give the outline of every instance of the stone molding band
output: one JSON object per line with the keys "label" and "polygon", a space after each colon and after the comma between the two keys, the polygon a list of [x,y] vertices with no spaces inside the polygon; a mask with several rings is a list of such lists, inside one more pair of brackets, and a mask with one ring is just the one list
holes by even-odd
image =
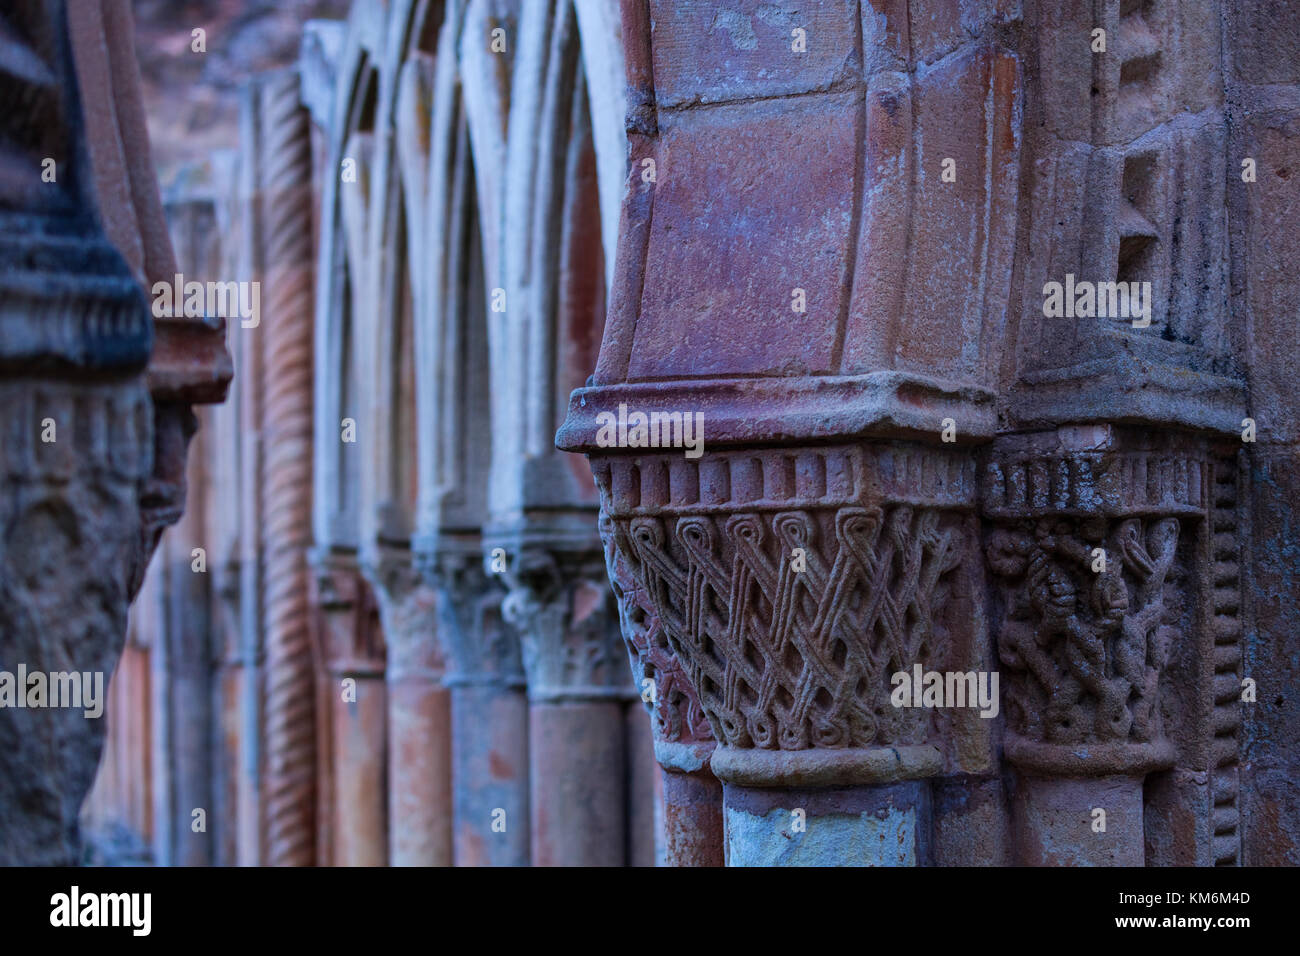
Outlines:
{"label": "stone molding band", "polygon": [[710,763],[713,772],[723,783],[753,787],[788,787],[793,788],[856,785],[874,785],[942,775],[945,764],[943,755],[937,747],[930,745],[893,747],[795,750],[789,751],[745,749],[722,746],[713,751]]}
{"label": "stone molding band", "polygon": [[1116,774],[1140,775],[1174,766],[1176,751],[1172,742],[1165,740],[1143,743],[1120,742],[1083,744],[1076,746],[1063,746],[1026,739],[1010,733],[1004,743],[1004,751],[1008,760],[1026,773],[1065,777],[1095,777]]}

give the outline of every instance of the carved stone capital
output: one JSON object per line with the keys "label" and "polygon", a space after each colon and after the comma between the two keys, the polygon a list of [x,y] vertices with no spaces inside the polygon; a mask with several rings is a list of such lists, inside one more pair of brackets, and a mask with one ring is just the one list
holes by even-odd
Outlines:
{"label": "carved stone capital", "polygon": [[677,453],[591,457],[615,551],[652,607],[669,648],[696,695],[720,748],[711,761],[722,779],[759,786],[867,783],[931,775],[944,769],[950,748],[943,717],[929,709],[891,706],[891,675],[920,663],[927,669],[970,657],[971,647],[958,647],[953,636],[970,628],[959,569],[973,550],[974,463],[969,453],[899,442],[714,452],[696,461]]}
{"label": "carved stone capital", "polygon": [[431,546],[416,553],[415,566],[437,596],[438,634],[446,662],[445,684],[494,684],[516,687],[524,686],[525,680],[518,638],[502,619],[501,604],[506,592],[496,575],[485,567],[481,541],[476,534],[458,537],[444,536]]}
{"label": "carved stone capital", "polygon": [[1088,425],[999,440],[990,453],[981,490],[985,513],[992,519],[986,534],[986,559],[1000,599],[995,647],[1005,675],[1002,685],[1010,731],[1006,744],[1007,757],[1023,769],[1054,775],[1141,774],[1173,763],[1175,751],[1162,720],[1161,688],[1170,657],[1193,641],[1187,610],[1196,524],[1206,516],[1212,479],[1210,459],[1202,443],[1175,436],[1156,437],[1107,425]]}
{"label": "carved stone capital", "polygon": [[149,553],[139,545],[149,509],[148,488],[158,449],[153,407],[142,375],[155,340],[145,293],[97,216],[86,132],[85,91],[77,81],[64,2],[6,5],[0,59],[6,108],[0,112],[0,420],[5,422],[0,459],[0,671],[83,673],[99,706],[0,707],[0,820],[0,865],[72,865],[78,860],[78,811],[94,778],[104,739],[107,683],[124,643],[128,606],[143,576]]}
{"label": "carved stone capital", "polygon": [[[1041,518],[994,529],[989,537],[988,564],[999,582],[1004,614],[997,636],[997,652],[1006,675],[1002,687],[1014,736],[1006,742],[1008,758],[1061,773],[1067,765],[1115,773],[1119,764],[1161,766],[1172,761],[1172,750],[1165,740],[1158,704],[1161,675],[1180,634],[1171,624],[1166,605],[1178,603],[1176,562],[1181,528],[1177,517],[1115,519],[1097,518]],[[1087,744],[1088,760],[1073,753]]]}
{"label": "carved stone capital", "polygon": [[607,580],[603,558],[600,552],[551,550],[529,545],[510,556],[505,576],[509,589],[502,605],[503,617],[519,632],[530,700],[549,701],[569,699],[627,699],[633,695],[619,637],[618,610]]}
{"label": "carved stone capital", "polygon": [[362,570],[372,586],[378,606],[387,652],[387,668],[390,681],[406,677],[422,676],[440,682],[446,670],[445,658],[438,639],[438,603],[436,590],[429,585],[415,565],[410,550],[385,548],[366,556]]}
{"label": "carved stone capital", "polygon": [[639,581],[628,556],[633,552],[628,542],[619,548],[617,527],[608,514],[602,512],[599,525],[610,583],[617,602],[620,626],[631,664],[635,686],[650,712],[657,761],[666,769],[687,772],[698,770],[706,764],[716,744],[698,695],[673,652],[652,600]]}
{"label": "carved stone capital", "polygon": [[378,625],[378,610],[373,594],[354,557],[349,554],[331,551],[313,556],[315,599],[321,618],[318,634],[319,650],[323,664],[332,676],[382,677],[385,669],[386,651],[383,631]]}

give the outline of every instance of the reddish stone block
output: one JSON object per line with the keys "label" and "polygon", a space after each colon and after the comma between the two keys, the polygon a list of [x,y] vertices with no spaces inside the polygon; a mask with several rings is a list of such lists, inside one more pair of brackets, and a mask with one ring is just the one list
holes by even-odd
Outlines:
{"label": "reddish stone block", "polygon": [[[856,93],[729,107],[683,116],[665,125],[657,160],[658,173],[641,313],[634,339],[629,376],[634,379],[713,374],[798,375],[833,371],[843,300],[843,286],[852,220],[859,100]],[[806,291],[806,313],[793,310],[794,289]]]}
{"label": "reddish stone block", "polygon": [[1223,5],[1226,28],[1232,38],[1230,61],[1236,79],[1243,83],[1257,85],[1300,83],[1300,6],[1288,0],[1235,0]]}
{"label": "reddish stone block", "polygon": [[[854,299],[845,336],[845,371],[869,371],[871,362],[924,374],[940,369],[953,378],[985,382],[990,374],[989,348],[998,338],[1006,318],[1016,223],[1020,136],[1020,77],[1017,57],[984,47],[950,57],[932,71],[919,72],[911,89],[885,87],[874,90],[869,102],[864,236],[856,263]],[[990,104],[976,111],[964,104]],[[898,322],[896,338],[888,332]]]}
{"label": "reddish stone block", "polygon": [[[653,71],[657,101],[664,107],[813,92],[856,77],[860,69],[855,3],[845,0],[796,5],[749,0],[724,4],[685,4],[672,0],[652,0]],[[796,53],[796,29],[803,29],[806,50]]]}
{"label": "reddish stone block", "polygon": [[[1252,332],[1256,353],[1269,358],[1256,369],[1254,380],[1256,399],[1252,410],[1260,440],[1295,441],[1300,438],[1300,421],[1283,410],[1294,407],[1295,382],[1300,381],[1300,349],[1296,344],[1296,317],[1300,312],[1300,285],[1295,281],[1294,244],[1300,224],[1300,118],[1266,114],[1249,121],[1235,145],[1237,154],[1230,166],[1229,197],[1240,239],[1234,252],[1246,274],[1244,294],[1253,325]],[[1242,183],[1240,158],[1250,157],[1256,161],[1256,183]]]}
{"label": "reddish stone block", "polygon": [[1295,693],[1300,683],[1300,663],[1297,659],[1295,622],[1300,619],[1300,478],[1300,451],[1290,448],[1257,452],[1252,471],[1252,520],[1261,541],[1249,556],[1246,575],[1247,599],[1254,607],[1255,633],[1248,635],[1241,674],[1256,681],[1256,701],[1242,704],[1245,746],[1241,776],[1244,865],[1300,865],[1300,803],[1295,782],[1300,776],[1300,761],[1295,742],[1300,739],[1300,712]]}

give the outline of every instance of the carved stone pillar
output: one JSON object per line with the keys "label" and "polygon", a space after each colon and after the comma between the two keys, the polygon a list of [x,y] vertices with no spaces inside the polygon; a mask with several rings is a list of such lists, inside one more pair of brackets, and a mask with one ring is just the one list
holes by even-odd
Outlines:
{"label": "carved stone pillar", "polygon": [[1186,730],[1206,720],[1190,691],[1211,686],[1213,677],[1199,672],[1213,657],[1214,646],[1198,647],[1206,624],[1197,617],[1197,567],[1206,567],[1197,542],[1212,520],[1215,469],[1204,442],[1164,431],[1158,439],[1133,430],[1099,425],[1064,427],[1053,432],[1005,437],[994,444],[982,486],[983,510],[990,520],[986,555],[1001,600],[996,640],[1008,726],[1004,753],[1019,774],[1013,817],[1019,861],[1031,865],[1142,865],[1145,859],[1144,782],[1148,774],[1174,766],[1178,750],[1165,721],[1173,714]]}
{"label": "carved stone pillar", "polygon": [[446,667],[437,634],[437,597],[412,566],[410,553],[404,550],[385,552],[368,575],[375,589],[386,648],[386,669],[388,712],[388,780],[389,864],[396,866],[452,866],[452,815],[451,695],[444,682]]}
{"label": "carved stone pillar", "polygon": [[[316,560],[316,603],[318,610],[318,652],[324,671],[320,719],[324,766],[322,785],[328,789],[328,819],[322,821],[330,864],[338,866],[383,866],[387,860],[387,696],[385,684],[385,649],[376,606],[367,583],[351,558],[337,553]],[[304,732],[310,733],[310,716]]]}
{"label": "carved stone pillar", "polygon": [[309,115],[299,102],[296,72],[268,77],[260,83],[258,162],[261,197],[261,258],[265,273],[265,322],[251,333],[265,335],[262,438],[263,442],[265,572],[262,583],[265,620],[265,831],[266,863],[273,865],[311,865],[314,860],[315,745],[311,729],[314,710],[307,553],[311,537],[309,490],[312,472],[313,304],[312,205]]}
{"label": "carved stone pillar", "polygon": [[[979,655],[978,633],[962,625],[978,614],[972,598],[974,468],[965,454],[901,443],[714,454],[699,462],[678,455],[591,456],[617,551],[648,600],[718,742],[709,764],[724,784],[727,860],[730,865],[833,863],[900,865],[927,863],[930,855],[930,778],[960,764],[987,762],[987,733],[965,714],[951,716],[890,706],[891,676],[899,671],[968,669]],[[659,753],[684,752],[680,744]]]}
{"label": "carved stone pillar", "polygon": [[[178,516],[184,499],[185,444],[192,424],[189,402],[221,400],[229,375],[217,332],[202,323],[166,323],[167,335],[153,327],[142,285],[170,266],[170,252],[151,169],[130,35],[130,9],[120,2],[74,4],[47,1],[8,9],[0,71],[8,109],[0,120],[0,295],[0,403],[10,427],[0,452],[0,474],[5,475],[0,543],[0,671],[76,671],[102,690],[122,648],[128,604],[139,588],[160,529]],[[77,858],[77,814],[100,759],[105,721],[74,706],[0,710],[0,749],[6,756],[0,787],[0,863],[69,864]],[[94,106],[102,95],[111,97],[117,108],[106,114]]]}
{"label": "carved stone pillar", "polygon": [[426,578],[437,592],[438,634],[445,650],[447,669],[444,681],[451,693],[454,860],[456,866],[526,866],[529,862],[529,712],[518,639],[502,619],[501,605],[505,592],[495,575],[486,572],[477,535],[462,539],[442,538],[436,551],[421,553],[421,565]]}
{"label": "carved stone pillar", "polygon": [[[158,807],[154,837],[156,865],[208,866],[216,862],[216,844],[221,825],[216,786],[218,727],[216,665],[221,652],[211,585],[215,577],[214,528],[210,525],[212,430],[196,425],[187,463],[185,510],[173,529],[160,540],[159,558],[151,572],[161,577],[162,621],[153,636],[156,677],[150,689],[155,699],[152,734],[160,752],[154,766],[155,801]],[[193,194],[167,204],[166,211],[179,270],[196,281],[217,280],[222,272],[216,259],[216,235],[212,201]],[[210,409],[201,410],[204,425],[211,425]],[[202,826],[196,828],[196,810],[201,812]]]}
{"label": "carved stone pillar", "polygon": [[[877,6],[818,5],[772,21],[754,4],[741,4],[726,31],[712,28],[700,8],[651,0],[622,6],[631,159],[610,302],[595,376],[573,394],[557,446],[589,455],[615,545],[652,609],[717,741],[708,765],[723,784],[727,862],[899,865],[935,861],[932,781],[984,788],[995,772],[992,724],[968,708],[894,707],[891,697],[897,672],[989,671],[972,447],[997,433],[995,345],[1005,317],[1014,243],[1021,91],[1014,35],[995,26],[1003,11],[971,11],[964,37],[944,4],[920,1]],[[940,186],[935,169],[947,161],[969,173]]]}
{"label": "carved stone pillar", "polygon": [[[204,866],[213,864],[212,704],[214,697],[208,575],[195,572],[191,544],[203,541],[201,517],[206,483],[203,471],[204,453],[201,440],[195,444],[187,495],[188,510],[174,529],[164,537],[150,573],[159,576],[159,625],[152,635],[151,729],[156,754],[153,767],[155,864],[161,866]],[[205,826],[196,832],[194,810],[202,809]]]}
{"label": "carved stone pillar", "polygon": [[[264,698],[264,615],[262,582],[265,566],[263,513],[266,491],[263,479],[263,436],[265,334],[243,334],[241,329],[232,342],[237,364],[237,430],[240,498],[237,625],[239,630],[240,682],[237,693],[237,860],[241,866],[257,866],[264,862],[263,764]],[[259,187],[260,98],[255,87],[241,90],[241,141],[244,145],[239,168],[239,222],[240,264],[248,267],[245,275],[261,275]]]}
{"label": "carved stone pillar", "polygon": [[519,631],[528,682],[531,834],[532,865],[551,866],[622,866],[626,861],[627,793],[628,770],[624,724],[625,703],[633,697],[618,629],[617,612],[599,553],[546,550],[529,546],[512,556],[506,574],[511,589],[503,604],[504,617]]}
{"label": "carved stone pillar", "polygon": [[[246,661],[241,632],[242,534],[246,511],[258,501],[251,489],[245,489],[243,457],[245,442],[240,418],[246,393],[259,382],[256,375],[248,382],[241,373],[235,380],[227,403],[214,409],[202,422],[201,431],[208,429],[206,467],[211,489],[207,499],[207,559],[211,580],[215,663],[213,807],[209,817],[216,866],[234,866],[239,862],[239,793],[241,785],[242,689],[246,684],[245,667],[253,671],[256,661]],[[248,228],[249,206],[240,187],[240,162],[250,157],[248,148],[213,165],[214,242],[220,247],[219,273],[230,277],[252,273],[239,265],[250,258],[249,244],[240,241],[241,233]],[[247,355],[239,347],[256,341],[243,333],[241,322],[227,323],[228,346],[233,358],[242,363]],[[251,98],[244,90],[245,103]]]}
{"label": "carved stone pillar", "polygon": [[615,545],[616,528],[608,515],[601,515],[600,526],[609,577],[618,606],[621,627],[632,667],[634,683],[650,710],[655,758],[661,769],[661,817],[655,830],[661,835],[663,863],[670,866],[723,866],[722,787],[708,765],[716,743],[697,695],[670,648],[666,631],[660,624],[654,604],[630,567],[627,556],[634,553],[627,541],[621,549]]}
{"label": "carved stone pillar", "polygon": [[[1236,287],[1253,283],[1247,263],[1228,260],[1244,233],[1226,214],[1231,197],[1255,192],[1240,176],[1242,159],[1254,151],[1229,145],[1233,126],[1224,108],[1232,31],[1213,5],[1108,3],[1061,12],[1042,2],[1024,10],[1040,52],[1027,81],[1022,231],[1032,238],[1016,257],[1023,284],[1015,333],[1015,373],[1004,389],[1003,437],[993,447],[982,494],[988,523],[986,555],[999,605],[994,616],[1007,722],[1006,758],[1016,769],[1011,819],[1018,858],[1025,862],[1191,864],[1232,863],[1239,857],[1237,780],[1241,641],[1239,556],[1250,544],[1235,519],[1238,453],[1248,408],[1247,369],[1259,352],[1247,344],[1255,321],[1242,315]],[[1093,57],[1087,70],[1069,36],[1100,24],[1114,39],[1112,54]],[[1129,38],[1142,34],[1181,54],[1148,61]],[[1081,279],[1084,285],[1064,312],[1049,305],[1049,296]],[[1117,308],[1113,282],[1146,303],[1140,310]],[[1098,308],[1087,306],[1094,285]]]}
{"label": "carved stone pillar", "polygon": [[[13,426],[0,457],[7,483],[14,489],[1,503],[5,532],[0,543],[0,669],[14,675],[21,665],[29,672],[77,671],[99,680],[102,691],[118,657],[126,629],[130,569],[136,555],[139,530],[138,493],[153,469],[150,403],[140,377],[148,341],[146,312],[128,277],[114,277],[110,270],[121,263],[106,243],[67,238],[81,259],[64,250],[59,262],[103,263],[108,268],[94,278],[87,298],[74,300],[76,312],[113,309],[121,332],[95,342],[134,356],[135,372],[128,367],[93,385],[51,376],[41,380],[13,374],[10,364],[0,385],[0,409]],[[80,708],[16,709],[10,705],[0,710],[0,747],[5,755],[5,772],[0,775],[0,865],[73,865],[77,860],[77,814],[94,778],[104,734],[103,714],[90,720]],[[35,330],[50,317],[55,303],[16,302],[13,279],[22,278],[12,257],[23,232],[6,209],[0,250],[0,306],[12,317],[27,309]],[[58,441],[41,442],[42,420],[57,422]],[[71,275],[62,277],[66,288],[74,288]],[[56,289],[56,276],[41,277]]]}

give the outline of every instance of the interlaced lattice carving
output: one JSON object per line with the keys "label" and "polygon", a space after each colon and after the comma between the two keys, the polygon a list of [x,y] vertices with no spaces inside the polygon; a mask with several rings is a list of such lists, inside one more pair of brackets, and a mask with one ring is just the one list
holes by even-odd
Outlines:
{"label": "interlaced lattice carving", "polygon": [[733,747],[790,750],[890,745],[924,741],[932,718],[927,712],[894,708],[889,704],[890,675],[925,660],[943,641],[936,631],[936,614],[948,590],[947,574],[960,562],[960,530],[940,510],[897,505],[885,508],[847,507],[668,518],[644,516],[616,520],[620,533],[627,537],[640,583],[719,740]]}
{"label": "interlaced lattice carving", "polygon": [[653,681],[653,693],[648,703],[656,739],[669,742],[704,743],[713,740],[709,723],[695,691],[674,654],[651,599],[640,582],[640,577],[634,567],[640,565],[627,541],[607,515],[602,514],[600,528],[611,586],[617,600],[622,634],[628,648],[637,689],[646,699],[645,678]]}
{"label": "interlaced lattice carving", "polygon": [[[1177,552],[1179,519],[1167,517],[1156,519],[1129,518],[1112,524],[1105,519],[1047,518],[1016,528],[994,530],[987,551],[990,568],[1004,580],[1004,618],[997,640],[999,658],[1010,675],[1003,685],[1015,730],[1028,739],[1061,744],[1109,741],[1149,742],[1160,736],[1157,686],[1177,632],[1166,624],[1166,593]],[[1104,570],[1097,570],[1096,549],[1103,549],[1107,558]]]}

